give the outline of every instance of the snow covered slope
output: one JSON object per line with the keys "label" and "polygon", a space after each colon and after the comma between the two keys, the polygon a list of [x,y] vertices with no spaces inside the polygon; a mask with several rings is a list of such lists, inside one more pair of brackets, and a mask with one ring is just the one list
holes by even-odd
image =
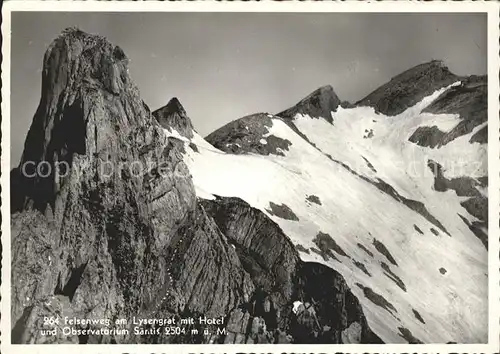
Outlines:
{"label": "snow covered slope", "polygon": [[422,111],[457,82],[430,94],[413,106],[394,116],[386,116],[369,107],[343,108],[339,106],[329,117],[312,117],[302,111],[291,118],[259,113],[229,124],[208,137],[218,148],[209,143],[195,132],[189,137],[174,130],[166,131],[169,136],[185,141],[186,152],[184,158],[192,174],[198,197],[210,199],[215,195],[239,197],[264,212],[278,224],[297,247],[303,260],[323,263],[340,272],[361,302],[370,327],[387,343],[444,343],[448,342],[475,343],[487,341],[487,225],[477,215],[482,209],[474,202],[486,200],[487,187],[483,181],[487,173],[485,144],[469,143],[470,138],[487,123],[482,124],[438,149],[418,145],[408,140],[418,127],[436,125],[443,133],[452,129],[461,121],[457,115],[422,113]]}

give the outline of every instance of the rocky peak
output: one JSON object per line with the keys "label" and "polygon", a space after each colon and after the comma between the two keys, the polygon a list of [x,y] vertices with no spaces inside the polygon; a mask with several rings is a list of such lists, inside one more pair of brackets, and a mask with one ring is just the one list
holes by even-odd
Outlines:
{"label": "rocky peak", "polygon": [[386,115],[396,115],[419,102],[425,97],[431,94],[438,89],[445,87],[460,80],[460,78],[452,73],[442,60],[433,60],[432,61],[418,65],[394,77],[388,82],[381,86],[364,98],[356,103],[357,106],[369,106],[375,108],[375,110]]}
{"label": "rocky peak", "polygon": [[[63,163],[71,166],[76,156],[99,154],[117,140],[118,135],[127,136],[138,127],[150,125],[151,119],[140,98],[138,90],[130,79],[128,72],[128,59],[121,48],[110,43],[104,37],[89,34],[75,28],[68,28],[49,45],[43,60],[42,84],[41,99],[26,139],[23,153],[18,172],[25,171],[16,181],[24,186],[24,196],[13,195],[14,210],[21,207],[29,199],[40,209],[44,209],[46,204],[50,202],[56,191],[60,189],[62,181],[56,180],[55,167]],[[43,178],[39,172],[35,177],[33,169],[39,166],[45,166],[44,174],[53,171]],[[27,179],[26,175],[34,176]],[[147,138],[141,133],[143,139]]]}
{"label": "rocky peak", "polygon": [[186,114],[184,107],[181,104],[177,97],[173,97],[167,104],[165,107],[167,110],[173,113],[173,112],[177,112],[184,115]]}
{"label": "rocky peak", "polygon": [[[187,168],[182,159],[183,144],[173,139],[167,139],[162,128],[154,119],[128,74],[126,57],[122,50],[103,38],[69,28],[48,47],[44,58],[41,99],[28,134],[21,163],[11,174],[11,218],[13,273],[11,316],[19,332],[19,342],[34,342],[25,336],[36,335],[38,327],[26,317],[37,304],[55,296],[68,297],[72,315],[83,318],[107,318],[128,317],[152,306],[165,282],[160,282],[166,271],[165,249],[188,214],[194,210],[196,201],[194,188]],[[109,338],[98,341],[118,340]]]}
{"label": "rocky peak", "polygon": [[184,108],[176,97],[174,97],[163,107],[153,112],[153,115],[162,127],[170,131],[173,129],[183,136],[189,138],[193,138],[193,125]]}
{"label": "rocky peak", "polygon": [[335,112],[340,104],[342,103],[330,85],[326,85],[317,89],[294,106],[276,115],[280,116],[280,117],[292,119],[298,114],[309,115],[310,117],[317,118],[321,117],[332,123],[331,112]]}

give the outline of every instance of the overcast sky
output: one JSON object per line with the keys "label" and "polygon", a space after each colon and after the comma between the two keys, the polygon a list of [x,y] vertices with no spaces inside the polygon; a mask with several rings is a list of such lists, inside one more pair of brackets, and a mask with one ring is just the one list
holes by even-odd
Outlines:
{"label": "overcast sky", "polygon": [[111,42],[122,47],[130,60],[130,74],[139,87],[144,101],[154,110],[164,105],[174,96],[179,98],[199,133],[206,135],[227,122],[248,114],[262,111],[275,113],[292,105],[320,86],[330,84],[342,100],[357,101],[395,75],[417,64],[434,59],[442,59],[455,74],[485,74],[487,70],[487,23],[485,14],[391,14],[205,13],[12,13],[11,106],[11,165],[17,165],[23,148],[25,138],[40,98],[42,57],[48,45],[64,28],[75,25],[85,31],[106,36]]}

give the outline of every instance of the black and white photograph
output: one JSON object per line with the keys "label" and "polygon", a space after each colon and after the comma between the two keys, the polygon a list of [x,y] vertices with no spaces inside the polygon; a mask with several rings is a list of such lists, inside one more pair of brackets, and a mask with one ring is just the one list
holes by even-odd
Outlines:
{"label": "black and white photograph", "polygon": [[9,87],[3,88],[2,157],[2,344],[101,344],[165,344],[179,354],[183,344],[197,345],[204,352],[219,344],[228,353],[234,344],[257,351],[257,344],[313,345],[444,345],[456,352],[462,344],[498,346],[499,334],[491,336],[493,321],[498,325],[498,253],[498,101],[498,61],[487,53],[498,53],[498,37],[488,40],[489,16],[498,16],[498,5],[478,3],[477,11],[425,11],[399,12],[271,11],[124,11],[117,5],[115,11],[16,11],[12,3],[8,32]]}

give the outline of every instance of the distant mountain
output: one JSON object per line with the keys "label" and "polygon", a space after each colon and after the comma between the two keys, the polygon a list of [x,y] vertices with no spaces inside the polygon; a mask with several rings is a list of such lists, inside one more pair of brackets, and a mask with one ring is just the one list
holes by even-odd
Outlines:
{"label": "distant mountain", "polygon": [[[330,85],[318,89],[295,105],[278,114],[258,113],[238,119],[201,138],[177,97],[152,114],[128,74],[126,54],[101,37],[70,28],[50,45],[44,58],[41,99],[31,127],[19,167],[11,171],[12,239],[12,339],[18,343],[239,343],[478,343],[487,341],[488,294],[487,213],[488,191],[487,158],[486,77],[458,77],[437,61],[411,68],[354,105],[341,101]],[[47,313],[88,319],[97,318],[223,318],[223,325],[192,324],[177,336],[160,336],[151,332],[119,334],[88,334],[41,337],[41,320]],[[145,329],[165,328],[160,324]]]}
{"label": "distant mountain", "polygon": [[374,107],[376,111],[389,116],[400,114],[408,108],[418,103],[425,97],[430,95],[437,90],[460,80],[460,78],[449,71],[442,61],[434,60],[433,61],[416,66],[396,76],[361,100],[356,103],[357,106],[367,106]]}

